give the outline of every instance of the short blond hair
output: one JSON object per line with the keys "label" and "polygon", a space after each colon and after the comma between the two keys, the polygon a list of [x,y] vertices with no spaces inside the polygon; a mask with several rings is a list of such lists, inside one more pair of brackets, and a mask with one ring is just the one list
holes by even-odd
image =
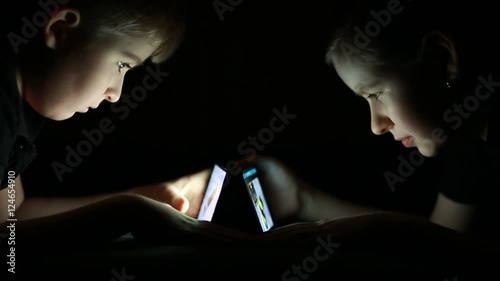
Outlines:
{"label": "short blond hair", "polygon": [[145,39],[158,47],[150,58],[152,62],[157,63],[164,61],[171,57],[178,48],[184,39],[186,26],[186,5],[184,0],[129,0],[125,1],[113,0],[71,0],[65,6],[79,10],[82,17],[81,27],[84,36],[90,39],[97,36],[106,36],[115,35],[136,38]]}

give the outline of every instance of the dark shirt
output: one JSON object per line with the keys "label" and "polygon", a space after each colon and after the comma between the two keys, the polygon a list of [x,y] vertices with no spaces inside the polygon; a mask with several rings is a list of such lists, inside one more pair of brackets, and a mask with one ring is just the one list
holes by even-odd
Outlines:
{"label": "dark shirt", "polygon": [[34,144],[34,140],[41,128],[45,118],[36,112],[20,95],[18,90],[15,71],[15,67],[1,62],[0,79],[0,182],[1,180],[0,190],[7,187],[9,173],[16,176],[22,173],[29,164],[33,161],[37,154],[37,152]]}
{"label": "dark shirt", "polygon": [[498,99],[498,94],[492,97],[490,112],[488,116],[488,129],[486,141],[478,138],[474,139],[461,139],[451,144],[445,151],[443,171],[440,184],[440,192],[450,199],[457,202],[476,206],[476,220],[473,221],[473,231],[482,233],[480,235],[498,233],[493,230],[498,230],[497,223],[500,213],[500,167],[500,144],[498,136],[500,132],[500,110]]}

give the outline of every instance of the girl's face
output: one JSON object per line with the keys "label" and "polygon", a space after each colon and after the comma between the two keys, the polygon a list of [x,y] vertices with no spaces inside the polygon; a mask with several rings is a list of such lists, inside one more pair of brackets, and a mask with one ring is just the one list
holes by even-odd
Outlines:
{"label": "girl's face", "polygon": [[430,157],[435,156],[441,146],[445,143],[447,136],[445,132],[447,127],[444,121],[443,116],[450,104],[449,95],[446,94],[446,79],[436,79],[438,75],[427,70],[417,70],[409,71],[401,70],[395,71],[387,68],[367,66],[357,61],[336,58],[333,63],[338,74],[345,84],[356,94],[366,99],[369,105],[371,113],[371,128],[374,134],[381,135],[390,132],[396,141],[400,141],[405,147],[416,147],[422,155]]}
{"label": "girl's face", "polygon": [[70,118],[76,113],[84,113],[93,108],[97,108],[102,101],[116,102],[120,97],[125,74],[129,68],[139,65],[153,53],[155,47],[140,40],[134,41],[122,38],[115,38],[97,41],[87,46],[80,46],[57,57],[54,62],[43,68],[43,73],[39,73],[36,78],[23,81],[23,95],[36,111],[48,118],[55,120],[64,120]]}

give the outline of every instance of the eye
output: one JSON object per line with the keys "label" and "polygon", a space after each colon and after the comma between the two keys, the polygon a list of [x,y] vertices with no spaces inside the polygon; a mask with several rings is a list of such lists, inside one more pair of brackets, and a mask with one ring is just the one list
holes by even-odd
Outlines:
{"label": "eye", "polygon": [[120,73],[123,68],[127,68],[129,69],[131,68],[130,64],[122,62],[118,62],[118,70]]}
{"label": "eye", "polygon": [[371,99],[378,100],[380,96],[383,93],[380,91],[375,93],[369,94],[368,93],[367,99]]}

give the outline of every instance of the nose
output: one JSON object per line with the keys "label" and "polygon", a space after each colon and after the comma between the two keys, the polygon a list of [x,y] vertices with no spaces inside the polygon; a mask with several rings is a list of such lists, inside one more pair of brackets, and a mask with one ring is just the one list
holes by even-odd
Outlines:
{"label": "nose", "polygon": [[114,103],[118,101],[121,95],[124,80],[124,76],[123,75],[119,75],[111,81],[109,85],[104,94],[106,100],[112,103]]}
{"label": "nose", "polygon": [[386,114],[382,112],[376,108],[371,108],[371,126],[372,132],[376,135],[381,135],[386,133],[392,129],[394,125],[394,124],[387,114]]}

